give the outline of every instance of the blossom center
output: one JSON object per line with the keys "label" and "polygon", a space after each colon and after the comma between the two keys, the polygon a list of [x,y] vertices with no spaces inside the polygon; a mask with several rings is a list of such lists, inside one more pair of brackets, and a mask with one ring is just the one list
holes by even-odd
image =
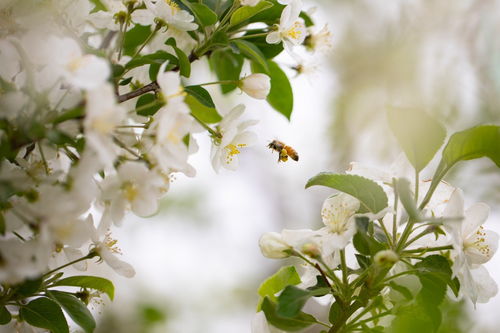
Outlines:
{"label": "blossom center", "polygon": [[473,239],[469,239],[464,242],[464,248],[465,250],[469,248],[475,249],[477,250],[483,255],[489,258],[491,254],[489,245],[486,242],[486,233],[483,226],[480,226],[476,231],[472,238]]}
{"label": "blossom center", "polygon": [[290,38],[288,39],[292,39],[296,40],[300,39],[302,35],[301,24],[299,21],[296,21],[290,28],[283,33],[284,36]]}
{"label": "blossom center", "polygon": [[226,157],[226,164],[230,164],[233,160],[233,158],[234,156],[239,154],[240,152],[241,151],[237,148],[241,148],[246,146],[246,144],[229,144],[224,148],[227,150],[228,150]]}
{"label": "blossom center", "polygon": [[171,12],[174,16],[179,10],[180,12],[180,6],[179,8],[178,4],[171,0],[165,0],[165,1],[170,8],[171,10]]}
{"label": "blossom center", "polygon": [[336,209],[324,208],[321,213],[322,218],[324,222],[329,228],[332,233],[342,234],[348,230],[349,219],[353,212],[342,204],[340,205],[342,206]]}
{"label": "blossom center", "polygon": [[[107,134],[111,133],[114,129],[115,125],[114,121],[110,121],[109,117],[97,117],[93,119],[92,124],[92,128],[96,131],[101,134]],[[107,111],[109,112],[104,112],[104,114],[112,114],[112,111]]]}
{"label": "blossom center", "polygon": [[125,182],[123,186],[123,193],[126,200],[130,202],[134,201],[138,194],[138,191],[137,185],[131,182]]}

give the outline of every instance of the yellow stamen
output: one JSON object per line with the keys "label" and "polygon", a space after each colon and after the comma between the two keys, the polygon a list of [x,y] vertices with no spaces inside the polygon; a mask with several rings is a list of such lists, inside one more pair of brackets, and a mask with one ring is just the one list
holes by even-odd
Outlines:
{"label": "yellow stamen", "polygon": [[284,36],[289,38],[290,39],[294,39],[296,40],[301,38],[302,32],[301,28],[302,26],[300,22],[298,21],[296,21],[290,28],[283,33]]}

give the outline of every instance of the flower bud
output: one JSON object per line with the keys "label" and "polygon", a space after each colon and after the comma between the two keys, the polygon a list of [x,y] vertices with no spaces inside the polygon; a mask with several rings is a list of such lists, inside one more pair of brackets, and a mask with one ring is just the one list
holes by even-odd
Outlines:
{"label": "flower bud", "polygon": [[275,232],[268,232],[263,234],[259,241],[259,245],[262,253],[265,257],[276,259],[285,258],[291,255],[287,252],[293,248],[285,242],[280,234]]}
{"label": "flower bud", "polygon": [[264,74],[260,73],[255,73],[241,79],[239,83],[240,89],[250,96],[257,99],[265,99],[269,93],[271,87],[270,82],[270,77]]}
{"label": "flower bud", "polygon": [[374,257],[374,261],[377,265],[382,266],[391,266],[396,263],[399,259],[399,257],[394,251],[390,250],[384,250],[377,252]]}
{"label": "flower bud", "polygon": [[240,0],[241,5],[244,6],[250,6],[252,7],[257,5],[261,0]]}
{"label": "flower bud", "polygon": [[302,245],[302,252],[306,255],[314,259],[318,258],[321,256],[321,252],[317,244],[313,243],[306,243]]}

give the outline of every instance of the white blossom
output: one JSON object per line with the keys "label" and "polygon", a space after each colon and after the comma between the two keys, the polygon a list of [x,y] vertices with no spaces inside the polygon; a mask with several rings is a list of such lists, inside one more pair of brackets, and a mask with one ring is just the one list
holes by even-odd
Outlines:
{"label": "white blossom", "polygon": [[143,25],[149,25],[154,24],[156,18],[165,22],[169,28],[171,28],[183,31],[191,31],[197,29],[198,25],[194,22],[194,17],[186,11],[181,9],[173,0],[159,0],[155,1],[149,0],[144,0],[146,7],[146,9],[135,10],[132,14],[132,19],[133,21]]}
{"label": "white blossom", "polygon": [[142,162],[126,162],[119,166],[116,174],[106,177],[101,184],[102,190],[102,195],[101,199],[105,204],[105,209],[102,222],[98,229],[102,231],[107,229],[112,221],[116,224],[120,224],[126,211],[130,209],[137,215],[143,217],[149,216],[155,213],[158,208],[158,199],[164,192],[165,180],[155,172],[151,172]]}
{"label": "white blossom", "polygon": [[[454,276],[458,277],[461,284],[461,291],[470,298],[475,303],[488,297],[486,295],[496,294],[492,287],[488,288],[491,284],[489,281],[481,279],[474,279],[472,271],[490,260],[495,253],[498,247],[498,234],[493,231],[485,229],[482,225],[486,220],[489,214],[489,207],[482,203],[477,203],[464,211],[464,204],[463,193],[461,189],[455,189],[443,214],[444,217],[453,218],[457,218],[464,217],[461,222],[453,221],[445,221],[445,228],[451,236],[454,248],[453,255],[453,264],[452,268]],[[480,271],[475,271],[479,274],[485,275]],[[483,281],[488,284],[482,285]]]}
{"label": "white blossom", "polygon": [[106,81],[110,74],[110,68],[108,64],[104,59],[91,54],[84,54],[76,41],[72,38],[64,37],[49,36],[39,51],[39,61],[44,63],[54,77],[61,77],[72,86],[86,90],[99,88]]}
{"label": "white blossom", "polygon": [[286,2],[287,4],[281,15],[279,24],[276,31],[273,31],[266,36],[266,42],[270,44],[276,44],[282,42],[286,50],[293,55],[292,48],[303,43],[306,37],[307,33],[305,25],[303,21],[299,16],[302,8],[302,4],[300,0],[292,0]]}
{"label": "white blossom", "polygon": [[122,122],[125,117],[125,111],[121,106],[117,104],[115,96],[111,85],[106,84],[96,89],[92,90],[87,93],[86,113],[84,122],[84,126],[87,142],[92,149],[98,154],[100,160],[107,166],[112,166],[117,154],[117,148],[113,141],[113,133],[117,126]]}
{"label": "white blossom", "polygon": [[110,234],[108,230],[100,231],[96,230],[93,221],[92,215],[89,215],[87,220],[88,225],[92,232],[91,238],[93,243],[93,249],[105,263],[111,267],[116,273],[125,277],[130,278],[135,275],[135,271],[133,267],[129,264],[121,260],[117,256],[117,254],[121,254],[121,250],[116,246],[117,241],[111,238]]}
{"label": "white blossom", "polygon": [[245,106],[241,104],[231,110],[222,120],[219,124],[219,132],[222,137],[213,139],[211,154],[212,166],[217,173],[221,167],[231,170],[236,170],[238,166],[238,156],[240,153],[240,149],[252,145],[257,139],[256,134],[246,129],[258,122],[254,120],[250,120],[244,121],[239,119],[244,112]]}

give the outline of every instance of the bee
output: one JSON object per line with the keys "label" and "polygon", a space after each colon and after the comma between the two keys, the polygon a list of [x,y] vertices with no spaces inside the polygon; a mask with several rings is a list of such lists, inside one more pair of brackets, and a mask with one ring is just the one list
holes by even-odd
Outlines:
{"label": "bee", "polygon": [[282,142],[277,140],[273,140],[270,144],[269,142],[268,148],[278,152],[279,154],[278,158],[278,162],[285,162],[289,159],[287,158],[289,157],[295,161],[299,161],[299,156],[297,152],[291,147]]}

